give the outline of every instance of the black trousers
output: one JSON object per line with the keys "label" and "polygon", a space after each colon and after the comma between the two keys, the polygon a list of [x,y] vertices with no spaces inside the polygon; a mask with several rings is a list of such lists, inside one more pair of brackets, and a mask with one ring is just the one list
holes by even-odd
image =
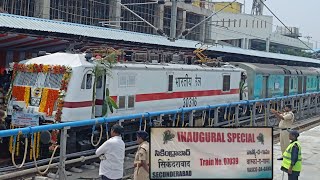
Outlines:
{"label": "black trousers", "polygon": [[288,180],[298,180],[298,177],[300,176],[293,174],[288,174]]}
{"label": "black trousers", "polygon": [[111,179],[107,177],[102,175],[101,178],[102,176],[102,180],[122,180],[122,178],[118,179]]}

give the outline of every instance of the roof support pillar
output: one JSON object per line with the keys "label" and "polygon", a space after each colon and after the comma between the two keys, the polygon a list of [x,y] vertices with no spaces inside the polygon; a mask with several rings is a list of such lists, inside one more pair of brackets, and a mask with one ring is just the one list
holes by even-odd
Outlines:
{"label": "roof support pillar", "polygon": [[[206,23],[201,23],[203,24],[199,25],[200,29],[200,41],[203,42],[205,41],[206,25]],[[202,17],[200,20],[201,21],[205,19],[207,17],[203,16]]]}
{"label": "roof support pillar", "polygon": [[114,22],[109,23],[113,25],[114,26],[109,26],[112,28],[117,29],[121,29],[120,19],[121,15],[121,11],[122,9],[120,4],[121,2],[121,0],[110,0],[109,3],[109,21],[116,21]]}
{"label": "roof support pillar", "polygon": [[[157,27],[159,29],[163,30],[164,16],[164,5],[162,4],[157,4],[155,10],[155,27]],[[156,30],[154,28],[154,33],[157,34]]]}
{"label": "roof support pillar", "polygon": [[50,0],[35,0],[35,7],[34,16],[38,18],[50,19]]}
{"label": "roof support pillar", "polygon": [[269,52],[270,44],[270,38],[268,38],[270,37],[266,38],[266,52]]}
{"label": "roof support pillar", "polygon": [[[184,30],[185,32],[186,26],[186,14],[187,14],[186,10],[182,10],[178,9],[178,15],[177,28],[178,32],[179,30],[178,34],[181,34]],[[183,36],[180,38],[184,39],[185,37]]]}

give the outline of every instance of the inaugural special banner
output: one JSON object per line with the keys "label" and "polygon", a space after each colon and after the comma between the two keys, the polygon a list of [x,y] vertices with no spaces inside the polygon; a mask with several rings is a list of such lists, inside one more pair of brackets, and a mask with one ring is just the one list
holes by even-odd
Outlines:
{"label": "inaugural special banner", "polygon": [[272,128],[151,128],[150,155],[151,160],[150,171],[150,178],[153,179],[165,178],[166,179],[213,178],[222,179],[220,178],[251,179],[272,179]]}

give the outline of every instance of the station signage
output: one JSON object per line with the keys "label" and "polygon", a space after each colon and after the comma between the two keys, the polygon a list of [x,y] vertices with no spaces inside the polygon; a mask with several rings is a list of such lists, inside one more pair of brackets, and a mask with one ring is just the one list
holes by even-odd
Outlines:
{"label": "station signage", "polygon": [[12,114],[12,121],[11,123],[15,126],[39,126],[39,115],[30,113],[17,112]]}

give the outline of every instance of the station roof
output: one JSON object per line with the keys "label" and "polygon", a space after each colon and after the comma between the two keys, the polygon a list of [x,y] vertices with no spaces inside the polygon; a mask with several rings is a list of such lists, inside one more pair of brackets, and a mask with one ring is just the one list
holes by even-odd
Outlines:
{"label": "station roof", "polygon": [[[51,20],[30,17],[13,15],[9,14],[0,13],[0,30],[3,28],[21,29],[28,30],[41,31],[58,34],[56,33],[74,35],[95,38],[112,40],[125,41],[130,42],[147,44],[154,45],[159,45],[171,47],[190,48],[195,49],[198,42],[189,40],[181,39],[172,42],[162,36],[119,30],[109,28],[94,26],[85,25]],[[320,61],[315,59],[301,57],[282,54],[265,52],[261,51],[249,50],[244,49],[225,46],[221,47],[213,46],[208,48],[208,50],[225,53],[239,54],[257,57],[266,58],[278,59],[286,61],[294,61],[308,63],[313,63],[320,64]]]}

